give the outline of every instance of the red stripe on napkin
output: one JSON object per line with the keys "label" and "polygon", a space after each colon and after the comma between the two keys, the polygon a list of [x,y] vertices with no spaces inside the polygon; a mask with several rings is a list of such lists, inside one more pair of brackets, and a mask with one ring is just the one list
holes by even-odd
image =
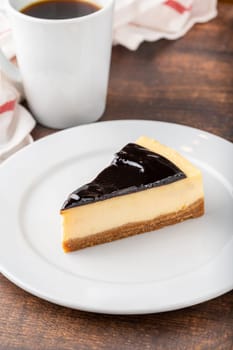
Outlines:
{"label": "red stripe on napkin", "polygon": [[164,4],[170,7],[179,13],[182,14],[187,11],[191,11],[192,7],[193,6],[186,7],[182,5],[182,4],[175,0],[168,0],[164,2]]}
{"label": "red stripe on napkin", "polygon": [[8,101],[5,103],[1,105],[0,106],[0,114],[10,111],[13,111],[15,107],[16,100],[12,100]]}

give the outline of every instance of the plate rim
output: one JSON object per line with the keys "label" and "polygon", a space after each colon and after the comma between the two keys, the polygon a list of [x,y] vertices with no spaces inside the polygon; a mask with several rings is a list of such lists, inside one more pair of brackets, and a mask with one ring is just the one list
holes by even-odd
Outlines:
{"label": "plate rim", "polygon": [[[3,275],[7,277],[11,281],[19,287],[36,296],[62,306],[74,308],[86,311],[96,312],[100,313],[119,314],[144,314],[158,312],[162,312],[174,310],[198,304],[205,301],[212,299],[229,291],[233,288],[233,283],[230,283],[228,287],[223,288],[223,290],[213,293],[208,296],[198,297],[190,303],[191,302],[186,302],[166,308],[158,309],[158,306],[155,311],[154,309],[148,310],[149,309],[143,310],[142,308],[138,309],[124,311],[124,310],[109,309],[109,307],[106,309],[95,309],[92,305],[91,307],[80,305],[69,305],[69,303],[63,304],[65,303],[55,299],[48,296],[43,295],[32,288],[28,287],[19,281],[6,270],[2,267],[0,261],[0,269]],[[219,136],[200,129],[181,124],[159,121],[139,119],[125,119],[123,120],[118,120],[102,121],[97,123],[87,124],[59,131],[51,135],[48,135],[40,139],[28,147],[23,148],[0,165],[0,168],[7,167],[7,164],[13,162],[15,158],[17,159],[19,153],[31,151],[32,148],[40,147],[39,144],[46,143],[48,139],[55,138],[59,137],[56,135],[61,135],[68,134],[69,132],[73,133],[76,129],[94,127],[98,125],[105,124],[112,124],[141,123],[160,124],[166,127],[167,125],[171,126],[175,126],[182,129],[185,128],[191,129],[192,131],[199,132],[206,134],[212,138],[217,138],[221,142],[227,143],[228,145],[233,146],[231,142]]]}
{"label": "plate rim", "polygon": [[213,137],[219,139],[220,143],[222,141],[233,147],[233,143],[230,141],[220,136],[204,130],[184,124],[182,124],[171,122],[157,120],[143,119],[131,119],[123,118],[125,119],[100,121],[94,123],[84,124],[65,129],[55,131],[55,132],[42,137],[36,140],[33,139],[34,142],[31,143],[20,149],[16,152],[13,154],[2,163],[0,163],[0,168],[10,161],[19,154],[23,152],[27,149],[44,142],[48,139],[55,137],[55,136],[64,134],[80,128],[86,128],[92,126],[100,125],[104,124],[133,123],[138,123],[136,122],[143,123],[151,123],[162,124],[179,127],[185,128],[189,129],[193,131],[196,131],[207,134],[208,136]]}

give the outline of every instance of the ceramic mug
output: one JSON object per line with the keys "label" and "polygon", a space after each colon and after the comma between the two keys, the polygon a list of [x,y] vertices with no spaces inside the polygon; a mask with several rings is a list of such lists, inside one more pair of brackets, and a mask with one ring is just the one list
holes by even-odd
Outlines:
{"label": "ceramic mug", "polygon": [[0,67],[9,78],[18,84],[22,83],[26,99],[31,110],[38,121],[44,125],[55,128],[65,128],[81,124],[93,122],[99,119],[105,110],[111,53],[112,35],[112,20],[114,0],[94,0],[93,2],[101,7],[98,11],[85,16],[68,19],[40,19],[23,14],[19,11],[34,1],[30,0],[6,0],[6,9],[11,20],[19,70],[8,61],[0,50]]}

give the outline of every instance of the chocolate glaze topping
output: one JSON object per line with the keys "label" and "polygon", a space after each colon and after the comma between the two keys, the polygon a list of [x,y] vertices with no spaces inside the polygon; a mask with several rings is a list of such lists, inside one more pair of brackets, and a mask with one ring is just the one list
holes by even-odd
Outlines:
{"label": "chocolate glaze topping", "polygon": [[91,182],[79,188],[70,194],[68,198],[63,205],[62,210],[68,209],[74,207],[87,204],[98,201],[108,199],[112,197],[123,195],[159,186],[166,185],[186,177],[186,175],[174,164],[166,158],[143,147],[133,143],[129,143],[120,151],[116,154],[111,164],[106,168]]}

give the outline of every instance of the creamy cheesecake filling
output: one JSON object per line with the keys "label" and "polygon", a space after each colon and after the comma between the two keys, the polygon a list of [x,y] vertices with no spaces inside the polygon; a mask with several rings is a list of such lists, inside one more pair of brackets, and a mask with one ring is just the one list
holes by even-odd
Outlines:
{"label": "creamy cheesecake filling", "polygon": [[83,206],[72,208],[63,212],[63,241],[70,239],[81,238],[95,234],[99,232],[110,230],[115,227],[119,227],[128,223],[134,223],[153,219],[158,216],[175,212],[191,205],[199,199],[203,198],[203,193],[201,179],[198,175],[196,178],[189,179],[189,178],[158,188],[154,188],[143,191],[130,194],[126,196],[121,196]]}

